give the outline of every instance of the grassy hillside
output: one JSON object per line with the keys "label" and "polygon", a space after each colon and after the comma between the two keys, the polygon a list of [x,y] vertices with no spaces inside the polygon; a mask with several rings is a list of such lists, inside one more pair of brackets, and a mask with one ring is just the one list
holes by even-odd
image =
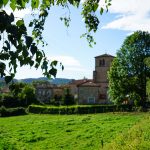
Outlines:
{"label": "grassy hillside", "polygon": [[[130,113],[132,114],[125,113],[119,114],[108,113],[106,114],[80,115],[32,115],[20,116],[16,117],[0,118],[0,150],[8,149],[9,150],[41,150],[97,150],[102,149],[102,147],[106,148],[106,146],[110,146],[115,138],[120,136],[122,134],[128,133],[133,128],[141,122],[146,120],[148,114],[136,114]],[[147,120],[146,124],[150,124],[150,120]],[[141,135],[144,131],[144,128],[141,132]],[[150,140],[148,135],[146,139]]]}

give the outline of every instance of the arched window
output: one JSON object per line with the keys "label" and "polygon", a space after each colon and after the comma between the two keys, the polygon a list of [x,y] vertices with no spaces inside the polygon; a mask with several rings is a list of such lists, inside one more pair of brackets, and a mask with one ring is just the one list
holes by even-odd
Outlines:
{"label": "arched window", "polygon": [[105,60],[103,58],[103,63],[102,63],[104,67],[105,65]]}
{"label": "arched window", "polygon": [[102,60],[99,60],[99,66],[102,66]]}
{"label": "arched window", "polygon": [[105,66],[105,60],[103,59],[101,60],[99,60],[99,66]]}

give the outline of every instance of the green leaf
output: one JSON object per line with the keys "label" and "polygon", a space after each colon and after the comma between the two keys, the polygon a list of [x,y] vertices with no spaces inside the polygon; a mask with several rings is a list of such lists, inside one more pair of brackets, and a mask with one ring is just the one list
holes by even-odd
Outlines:
{"label": "green leaf", "polygon": [[16,2],[13,0],[12,2],[11,0],[10,6],[13,11],[16,9]]}
{"label": "green leaf", "polygon": [[33,41],[32,37],[28,36],[25,36],[26,42],[27,47],[29,48],[31,45]]}
{"label": "green leaf", "polygon": [[62,70],[64,70],[64,66],[62,64]]}
{"label": "green leaf", "polygon": [[58,61],[55,60],[51,62],[51,66],[56,66],[58,62]]}
{"label": "green leaf", "polygon": [[94,8],[94,13],[96,11],[99,5],[97,4],[99,3],[95,3],[94,6],[93,10]]}
{"label": "green leaf", "polygon": [[50,6],[50,4],[51,4],[49,0],[46,0],[45,2],[46,6]]}
{"label": "green leaf", "polygon": [[0,62],[0,71],[2,72],[6,69],[6,65],[4,63]]}
{"label": "green leaf", "polygon": [[8,0],[2,0],[4,5],[5,7],[8,2]]}
{"label": "green leaf", "polygon": [[68,0],[71,5],[73,5],[73,0]]}
{"label": "green leaf", "polygon": [[0,7],[1,9],[3,5],[3,1],[0,1]]}
{"label": "green leaf", "polygon": [[101,16],[102,15],[104,10],[101,6],[100,11]]}
{"label": "green leaf", "polygon": [[5,41],[6,44],[8,49],[10,50],[10,45],[8,41]]}
{"label": "green leaf", "polygon": [[39,4],[39,0],[32,0],[31,3],[32,10],[33,9],[38,8]]}
{"label": "green leaf", "polygon": [[49,74],[54,76],[55,77],[56,77],[57,71],[57,69],[53,68],[49,70]]}
{"label": "green leaf", "polygon": [[106,4],[109,6],[111,6],[111,3]]}
{"label": "green leaf", "polygon": [[13,22],[14,21],[14,17],[13,13],[11,13],[9,19],[10,22]]}
{"label": "green leaf", "polygon": [[31,60],[29,63],[31,67],[32,66],[34,65],[34,61]]}
{"label": "green leaf", "polygon": [[5,76],[5,81],[7,85],[10,81],[12,81],[13,77],[14,76]]}
{"label": "green leaf", "polygon": [[32,43],[30,50],[33,56],[37,51],[37,47],[33,44]]}
{"label": "green leaf", "polygon": [[18,20],[16,23],[16,25],[20,27],[22,25],[24,25],[24,21],[22,20]]}
{"label": "green leaf", "polygon": [[29,27],[32,27],[33,26],[33,22],[32,21],[29,23]]}

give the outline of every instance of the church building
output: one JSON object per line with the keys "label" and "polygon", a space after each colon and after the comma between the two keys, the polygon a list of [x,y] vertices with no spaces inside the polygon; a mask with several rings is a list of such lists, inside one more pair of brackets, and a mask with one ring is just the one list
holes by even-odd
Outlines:
{"label": "church building", "polygon": [[114,56],[107,54],[102,54],[104,55],[96,56],[95,59],[95,70],[93,72],[93,80],[92,82],[87,80],[87,82],[78,85],[78,99],[79,104],[108,104],[109,102],[108,96],[107,92],[109,87],[108,77],[107,74],[110,68],[112,62],[114,58]]}

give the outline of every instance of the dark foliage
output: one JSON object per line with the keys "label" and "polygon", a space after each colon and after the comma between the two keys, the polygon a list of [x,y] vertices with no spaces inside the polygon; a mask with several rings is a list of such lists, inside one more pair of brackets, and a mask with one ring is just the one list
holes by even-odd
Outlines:
{"label": "dark foliage", "polygon": [[68,105],[66,106],[71,105],[75,104],[75,100],[73,95],[71,94],[69,89],[67,89],[65,90],[64,101],[64,105]]}
{"label": "dark foliage", "polygon": [[2,105],[9,108],[14,107],[26,107],[32,104],[37,104],[38,102],[35,97],[35,90],[33,86],[32,85],[28,85],[23,83],[14,83],[9,86],[10,90],[10,93],[6,94],[2,94],[0,98],[0,106],[2,106]]}
{"label": "dark foliage", "polygon": [[0,116],[2,117],[15,116],[22,115],[26,115],[27,114],[25,110],[26,109],[22,107],[14,108],[6,108],[3,106],[1,107],[0,108]]}

